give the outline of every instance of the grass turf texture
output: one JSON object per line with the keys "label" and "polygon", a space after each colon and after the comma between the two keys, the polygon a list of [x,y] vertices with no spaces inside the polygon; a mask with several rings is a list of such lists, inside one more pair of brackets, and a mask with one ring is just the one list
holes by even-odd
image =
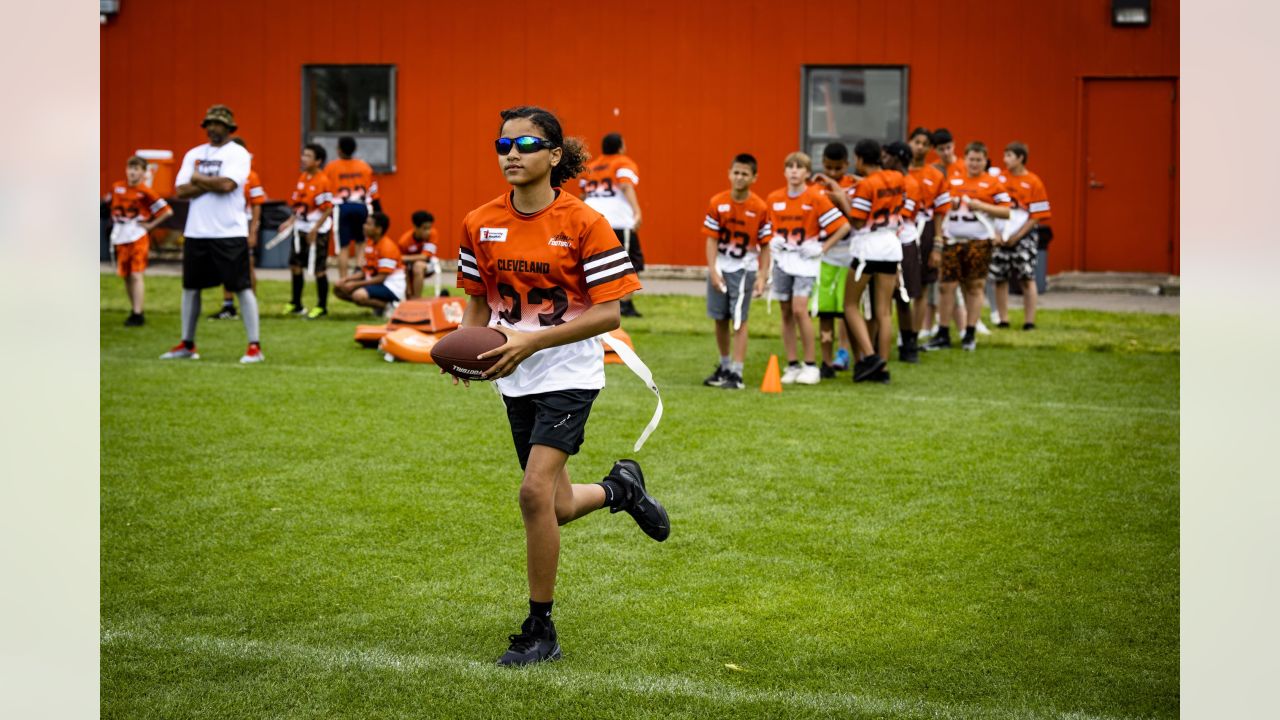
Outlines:
{"label": "grass turf texture", "polygon": [[[638,458],[672,518],[673,535],[661,546],[645,537],[626,514],[595,513],[564,528],[556,614],[565,660],[515,671],[491,666],[525,613],[524,539],[516,499],[519,473],[500,399],[486,386],[454,387],[431,366],[388,364],[350,339],[367,314],[335,301],[327,320],[276,317],[288,291],[284,283],[261,284],[265,365],[239,366],[245,338],[240,321],[200,322],[196,363],[156,360],[179,336],[177,279],[148,278],[148,325],[122,328],[127,309],[119,278],[103,276],[101,286],[101,689],[103,718],[735,717],[1060,718],[1176,717],[1178,712],[1178,317],[1044,311],[1033,334],[1010,329],[979,340],[979,352],[928,354],[919,366],[892,365],[892,386],[851,385],[845,372],[839,380],[768,396],[756,392],[769,353],[781,352],[776,317],[754,307],[745,392],[701,387],[717,356],[700,297],[641,297],[642,318],[625,324],[663,391],[667,416]],[[630,448],[653,409],[653,396],[625,368],[611,365],[581,453],[569,462],[575,481],[595,481]],[[216,292],[205,292],[205,315],[217,309]]]}

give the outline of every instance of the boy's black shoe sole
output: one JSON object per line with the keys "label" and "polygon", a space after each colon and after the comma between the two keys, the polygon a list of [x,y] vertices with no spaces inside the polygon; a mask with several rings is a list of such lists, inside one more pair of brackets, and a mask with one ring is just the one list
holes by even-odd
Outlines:
{"label": "boy's black shoe sole", "polygon": [[664,507],[647,493],[641,469],[636,460],[624,459],[616,462],[608,476],[626,485],[628,493],[626,501],[616,508],[612,508],[611,512],[625,511],[630,514],[644,532],[654,540],[661,542],[669,537],[670,527],[668,515]]}

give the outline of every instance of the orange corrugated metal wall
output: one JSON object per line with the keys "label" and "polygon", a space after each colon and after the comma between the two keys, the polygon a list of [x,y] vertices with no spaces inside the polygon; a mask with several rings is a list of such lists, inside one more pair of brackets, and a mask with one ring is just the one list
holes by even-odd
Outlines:
{"label": "orange corrugated metal wall", "polygon": [[880,64],[909,66],[909,126],[947,126],[961,142],[982,138],[998,152],[1009,140],[1022,139],[1031,146],[1030,166],[1044,178],[1052,196],[1056,237],[1050,271],[1072,269],[1078,226],[1080,77],[1178,76],[1178,3],[1155,0],[1150,28],[1113,29],[1108,0],[996,3],[966,0],[909,2],[737,1],[606,3],[572,0],[532,5],[511,2],[457,3],[382,0],[359,11],[333,0],[223,0],[214,5],[164,0],[123,0],[120,14],[101,29],[101,187],[122,176],[125,157],[139,147],[169,148],[178,156],[204,139],[197,123],[209,103],[231,105],[270,197],[285,197],[295,176],[300,142],[301,66],[312,63],[385,63],[398,65],[396,172],[379,180],[395,231],[405,229],[411,212],[422,206],[436,213],[448,256],[456,249],[456,229],[466,211],[505,190],[491,147],[499,108],[531,102],[557,110],[568,133],[585,137],[595,153],[604,132],[621,131],[641,169],[645,251],[650,263],[702,264],[700,222],[706,198],[725,187],[728,159],[738,151],[751,151],[762,161],[760,195],[782,184],[780,163],[799,144],[801,66],[808,64]]}

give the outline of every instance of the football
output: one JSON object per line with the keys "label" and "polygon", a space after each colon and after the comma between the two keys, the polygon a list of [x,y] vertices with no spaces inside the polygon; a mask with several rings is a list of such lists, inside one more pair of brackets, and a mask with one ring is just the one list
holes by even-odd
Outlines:
{"label": "football", "polygon": [[445,371],[460,379],[473,380],[483,380],[481,374],[491,368],[497,361],[497,357],[481,360],[477,359],[478,355],[506,344],[506,336],[501,332],[493,328],[462,327],[450,332],[438,341],[431,349],[431,355],[433,362]]}

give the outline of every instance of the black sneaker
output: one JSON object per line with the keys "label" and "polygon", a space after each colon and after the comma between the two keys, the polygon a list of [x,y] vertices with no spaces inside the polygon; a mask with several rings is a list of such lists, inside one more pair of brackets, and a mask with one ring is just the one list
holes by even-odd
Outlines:
{"label": "black sneaker", "polygon": [[530,617],[523,622],[520,634],[509,635],[510,647],[497,661],[498,666],[519,666],[561,659],[561,652],[554,626],[550,619]]}
{"label": "black sneaker", "polygon": [[949,334],[945,336],[934,336],[929,342],[924,345],[921,349],[927,352],[949,349],[953,347]]}
{"label": "black sneaker", "polygon": [[124,322],[124,326],[129,327],[134,327],[143,326],[145,323],[145,316],[141,313],[133,313],[131,312]]}
{"label": "black sneaker", "polygon": [[728,377],[729,371],[725,368],[718,365],[712,375],[708,376],[703,382],[704,386],[715,387],[722,387],[725,381]]}
{"label": "black sneaker", "polygon": [[1029,323],[1023,323],[1022,330],[1029,331],[1035,329],[1036,327],[1034,323]]}
{"label": "black sneaker", "polygon": [[834,379],[836,376],[836,371],[834,367],[823,362],[820,368],[820,379]]}
{"label": "black sneaker", "polygon": [[208,319],[215,320],[220,320],[233,319],[237,317],[237,312],[234,306],[228,306],[224,305],[219,311],[208,316]]}
{"label": "black sneaker", "polygon": [[1006,329],[1010,328],[1010,324],[1006,320],[1001,322],[997,323],[996,327],[999,329]]}
{"label": "black sneaker", "polygon": [[654,540],[661,542],[669,537],[670,529],[668,516],[664,507],[658,501],[647,494],[642,472],[637,462],[629,459],[623,459],[615,463],[608,477],[621,483],[627,490],[627,497],[619,506],[610,510],[611,513],[625,511],[630,514],[644,532]]}
{"label": "black sneaker", "polygon": [[739,374],[728,370],[726,376],[720,387],[723,389],[736,390],[744,388],[744,382],[742,376]]}
{"label": "black sneaker", "polygon": [[872,376],[884,369],[887,362],[877,354],[874,353],[861,359],[854,364],[853,382],[862,382],[873,378]]}
{"label": "black sneaker", "polygon": [[905,338],[899,350],[899,361],[904,363],[915,364],[919,363],[919,348],[916,338]]}
{"label": "black sneaker", "polygon": [[868,382],[873,382],[883,384],[890,384],[890,372],[886,369],[882,369],[871,376],[868,380]]}
{"label": "black sneaker", "polygon": [[622,301],[620,304],[620,315],[624,317],[643,317],[635,308],[633,302],[629,301]]}
{"label": "black sneaker", "polygon": [[967,337],[962,340],[961,348],[965,351],[973,352],[976,351],[976,335],[971,337]]}

